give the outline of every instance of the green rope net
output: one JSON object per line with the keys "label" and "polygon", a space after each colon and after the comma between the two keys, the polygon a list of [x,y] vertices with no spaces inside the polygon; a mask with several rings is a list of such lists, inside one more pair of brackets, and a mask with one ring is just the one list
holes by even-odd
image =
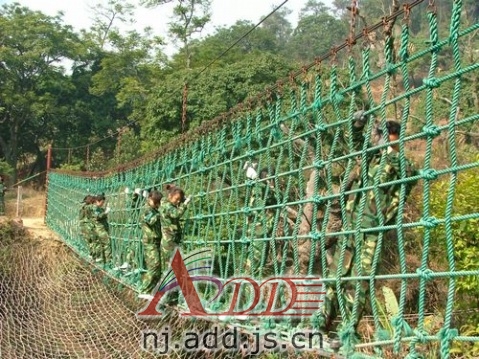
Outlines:
{"label": "green rope net", "polygon": [[[345,243],[337,238],[354,238],[359,253],[363,244],[360,239],[366,233],[376,233],[377,247],[371,266],[378,275],[362,275],[360,271],[351,277],[325,277],[324,282],[341,285],[354,280],[359,290],[359,278],[370,282],[370,314],[361,323],[367,323],[371,340],[358,343],[353,342],[354,330],[346,319],[338,329],[346,357],[384,357],[386,352],[407,350],[409,359],[422,357],[426,343],[439,343],[440,356],[448,359],[453,343],[479,341],[479,337],[460,335],[452,320],[457,281],[479,274],[479,267],[457,270],[455,262],[455,229],[458,224],[478,220],[479,213],[475,207],[467,213],[455,213],[455,199],[461,173],[478,173],[478,158],[462,156],[457,128],[471,128],[479,118],[477,113],[461,113],[463,78],[478,73],[479,63],[466,63],[460,54],[461,39],[479,29],[479,23],[461,28],[462,1],[454,0],[449,33],[439,32],[435,9],[431,5],[423,16],[431,31],[427,43],[414,43],[410,38],[409,13],[420,1],[366,31],[285,82],[276,84],[265,96],[253,99],[225,116],[208,122],[180,137],[150,157],[110,172],[89,174],[51,170],[48,175],[48,202],[46,221],[83,259],[88,260],[88,249],[80,234],[78,220],[79,206],[85,195],[104,192],[112,209],[109,215],[112,261],[104,269],[108,275],[133,288],[138,288],[143,260],[139,212],[146,200],[140,195],[134,203],[132,193],[175,183],[194,197],[184,217],[182,252],[186,253],[208,247],[214,251],[212,274],[222,278],[245,275],[261,278],[291,274],[315,277],[324,277],[332,258],[331,243],[343,243],[336,248],[342,260],[347,254]],[[365,159],[376,150],[383,150],[379,168],[384,169],[386,148],[377,136],[390,118],[400,121],[401,135],[397,141],[400,178],[380,183],[378,175],[369,183]],[[358,198],[359,223],[367,217],[367,192],[379,199],[386,186],[398,187],[397,216],[392,224],[382,214],[373,229],[350,224],[347,201],[352,196]],[[442,293],[443,317],[441,324],[433,328],[429,324],[428,288],[435,281],[447,281],[447,292]],[[433,236],[440,232],[445,240],[442,246],[448,265],[434,269],[430,262],[430,248]],[[438,214],[430,204],[433,183],[448,180],[445,211]],[[298,324],[291,320],[262,322],[264,328],[273,326],[286,332],[294,325],[318,327],[316,314]],[[364,130],[364,144],[354,140],[354,115],[363,108],[368,121]],[[410,86],[411,68],[429,63],[429,73],[420,86]],[[410,287],[414,284],[418,291],[415,306],[417,314],[412,320],[406,310]],[[392,285],[398,297],[387,302],[390,310],[386,315],[380,289]],[[356,189],[348,188],[348,179],[359,169],[363,179],[371,185]],[[377,29],[384,30],[382,52],[375,51],[370,35]],[[438,163],[433,156],[443,142],[447,147],[446,162]],[[447,113],[438,99],[439,89],[450,98]],[[382,271],[380,263],[398,262],[395,273]],[[449,68],[440,67],[440,58],[447,54],[454,60]],[[347,318],[347,303],[339,297],[339,315]],[[410,177],[406,172],[409,158],[419,171]],[[407,246],[412,237],[420,244],[421,254]],[[114,270],[125,261],[132,265],[129,271]],[[353,313],[359,310],[360,296],[355,294]],[[207,298],[213,288],[198,286]],[[408,197],[406,188],[414,182],[418,182]],[[411,252],[419,257],[415,264],[409,263]],[[412,200],[420,212],[408,211]],[[247,321],[240,324],[246,328],[258,325]],[[402,22],[393,28],[397,16]]]}

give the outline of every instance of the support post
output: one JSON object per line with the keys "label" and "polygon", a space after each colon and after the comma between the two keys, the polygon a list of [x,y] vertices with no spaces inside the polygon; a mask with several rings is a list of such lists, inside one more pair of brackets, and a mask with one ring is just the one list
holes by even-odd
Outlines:
{"label": "support post", "polygon": [[45,205],[44,222],[46,225],[46,219],[48,207],[48,190],[49,178],[49,174],[51,166],[51,162],[52,146],[50,143],[48,146],[47,154],[46,169],[45,192]]}
{"label": "support post", "polygon": [[16,212],[16,218],[20,218],[22,210],[20,209],[22,205],[22,186],[18,186],[17,189],[17,195]]}

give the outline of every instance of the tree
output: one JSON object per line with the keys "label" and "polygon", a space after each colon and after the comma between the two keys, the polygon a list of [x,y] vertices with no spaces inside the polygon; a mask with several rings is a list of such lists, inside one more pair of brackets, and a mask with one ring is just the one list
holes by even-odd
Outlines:
{"label": "tree", "polygon": [[[251,54],[240,61],[219,67],[210,68],[207,72],[195,77],[195,82],[189,93],[189,101],[187,109],[187,120],[190,128],[196,127],[204,121],[210,120],[223,113],[250,97],[263,91],[265,87],[286,76],[292,69],[283,59],[278,56],[267,54],[260,55]],[[148,103],[145,115],[141,123],[141,131],[144,142],[145,150],[151,150],[167,143],[180,133],[182,108],[181,87],[181,81],[188,69],[167,74],[150,93],[147,102]],[[198,73],[193,68],[193,75]]]}
{"label": "tree", "polygon": [[332,46],[342,43],[347,36],[348,28],[346,23],[330,14],[330,9],[321,2],[310,0],[301,11],[300,19],[296,28],[293,33],[290,45],[290,52],[294,54],[295,59],[302,62],[309,62],[313,61],[315,57],[322,55],[330,50]]}
{"label": "tree", "polygon": [[273,53],[281,53],[288,57],[287,44],[289,43],[293,29],[290,23],[287,19],[287,16],[293,12],[287,8],[282,8],[263,21],[261,28],[265,31],[263,32],[272,39],[273,48],[271,49]]}
{"label": "tree", "polygon": [[124,23],[131,23],[133,22],[132,18],[134,9],[134,6],[123,0],[108,0],[107,5],[100,3],[93,7],[91,9],[95,15],[93,21],[93,25],[90,30],[90,32],[98,45],[103,50],[108,38],[110,32],[115,29],[114,23],[117,21]]}
{"label": "tree", "polygon": [[7,162],[14,169],[13,180],[17,178],[17,162],[22,148],[33,144],[37,147],[41,145],[40,138],[51,125],[48,121],[58,112],[58,96],[54,93],[59,90],[65,85],[68,90],[67,80],[62,66],[67,59],[75,60],[78,56],[79,40],[70,27],[61,24],[61,15],[50,17],[14,3],[10,5],[3,5],[0,12],[0,106],[3,110],[0,114],[0,147]]}
{"label": "tree", "polygon": [[[201,33],[206,24],[211,21],[211,0],[178,0],[179,4],[173,8],[173,19],[169,24],[169,34],[173,37],[173,41],[182,45],[184,51],[185,68],[189,69],[190,67],[192,55],[192,50],[190,45],[195,35]],[[166,2],[163,0],[144,0],[140,3],[150,7],[157,6]]]}
{"label": "tree", "polygon": [[[244,20],[240,20],[230,27],[221,27],[217,29],[215,33],[201,40],[195,40],[194,44],[195,50],[195,56],[192,60],[191,64],[191,68],[198,67],[203,67],[210,64],[211,61],[216,60],[212,66],[218,67],[244,60],[245,56],[254,54],[257,55],[267,53],[274,54],[278,54],[286,49],[285,44],[280,44],[277,39],[275,34],[269,27],[258,27],[246,37],[243,36],[255,26],[252,22]],[[241,38],[241,40],[227,52],[223,53],[227,49]],[[178,56],[183,56],[181,49]],[[220,58],[217,57],[222,54]]]}

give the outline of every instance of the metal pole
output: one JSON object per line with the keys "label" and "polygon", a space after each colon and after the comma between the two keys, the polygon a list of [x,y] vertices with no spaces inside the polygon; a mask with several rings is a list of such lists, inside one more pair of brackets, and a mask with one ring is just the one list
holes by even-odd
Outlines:
{"label": "metal pole", "polygon": [[51,144],[48,145],[47,156],[47,178],[48,176],[48,171],[50,170],[51,166],[51,156],[52,148]]}
{"label": "metal pole", "polygon": [[46,171],[45,190],[45,205],[44,222],[46,225],[46,220],[48,205],[48,186],[49,182],[48,177],[49,179],[49,172],[51,167],[51,163],[52,145],[50,144],[48,145],[47,156],[47,160],[46,167],[47,167]]}
{"label": "metal pole", "polygon": [[20,218],[21,209],[20,211],[20,209],[22,201],[22,186],[18,186],[17,189],[17,205],[16,218]]}

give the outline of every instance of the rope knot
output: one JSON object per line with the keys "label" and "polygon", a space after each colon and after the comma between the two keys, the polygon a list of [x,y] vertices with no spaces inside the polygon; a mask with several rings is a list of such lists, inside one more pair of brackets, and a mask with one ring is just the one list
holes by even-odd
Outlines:
{"label": "rope knot", "polygon": [[199,214],[194,217],[196,220],[202,220],[203,219],[203,215],[201,214]]}
{"label": "rope knot", "polygon": [[326,126],[324,125],[316,125],[315,129],[320,132],[325,132],[326,130]]}
{"label": "rope knot", "polygon": [[396,69],[393,64],[389,63],[388,63],[386,67],[386,71],[388,75],[393,75],[396,71]]}
{"label": "rope knot", "polygon": [[391,335],[390,334],[387,330],[383,329],[379,329],[376,334],[376,340],[381,341],[389,340],[391,339]]}
{"label": "rope knot", "polygon": [[334,101],[339,104],[339,103],[343,102],[344,98],[344,96],[342,94],[338,93],[337,92],[334,96]]}
{"label": "rope knot", "polygon": [[420,171],[421,174],[424,179],[431,181],[431,180],[435,180],[438,178],[438,174],[436,170],[432,169],[426,169],[428,170],[424,170]]}
{"label": "rope knot", "polygon": [[242,211],[244,211],[242,212],[246,214],[246,215],[250,213],[251,212],[251,208],[249,207],[244,207]]}
{"label": "rope knot", "polygon": [[315,195],[312,197],[312,201],[316,204],[318,205],[322,203],[323,201],[322,197],[319,195]]}
{"label": "rope knot", "polygon": [[456,42],[457,42],[457,41],[459,37],[459,33],[457,32],[453,32],[449,38],[449,43],[452,44]]}
{"label": "rope knot", "polygon": [[432,77],[431,78],[427,78],[423,79],[423,84],[430,88],[438,88],[440,85],[436,78]]}
{"label": "rope knot", "polygon": [[203,191],[201,191],[197,193],[198,197],[205,197],[207,194],[207,192]]}
{"label": "rope knot", "polygon": [[426,336],[429,335],[426,332],[418,330],[414,330],[414,333],[419,342],[425,344],[427,340]]}
{"label": "rope knot", "polygon": [[237,137],[234,142],[234,147],[237,149],[241,148],[243,144],[242,138],[241,137]]}
{"label": "rope knot", "polygon": [[278,124],[271,129],[271,133],[274,138],[277,139],[281,139],[282,137],[282,131],[280,130]]}
{"label": "rope knot", "polygon": [[441,132],[438,126],[434,125],[430,125],[428,126],[424,126],[422,130],[428,136],[433,137],[437,137]]}
{"label": "rope knot", "polygon": [[416,272],[420,277],[422,279],[426,279],[424,280],[429,281],[432,279],[432,275],[435,273],[430,269],[425,269],[424,271],[419,268],[419,269],[416,270]]}
{"label": "rope knot", "polygon": [[325,326],[326,322],[326,320],[324,316],[319,309],[313,315],[313,316],[311,320],[312,327],[315,329],[321,329]]}
{"label": "rope knot", "polygon": [[243,244],[249,244],[251,242],[250,238],[246,237],[242,237],[239,242]]}
{"label": "rope knot", "polygon": [[319,110],[320,109],[321,109],[323,105],[322,102],[323,101],[321,101],[318,99],[314,101],[313,106],[314,108]]}
{"label": "rope knot", "polygon": [[440,221],[434,217],[427,217],[429,218],[425,218],[421,219],[420,223],[425,227],[431,229],[437,227],[440,223]]}
{"label": "rope knot", "polygon": [[316,231],[315,232],[311,232],[310,235],[310,236],[312,239],[317,241],[318,240],[321,238],[321,233]]}
{"label": "rope knot", "polygon": [[319,161],[315,161],[314,163],[314,167],[319,170],[320,170],[325,167],[325,162],[320,160]]}
{"label": "rope knot", "polygon": [[351,348],[353,348],[357,341],[356,332],[354,326],[351,324],[353,323],[349,323],[346,325],[340,330],[339,335],[341,343],[344,343],[344,346]]}
{"label": "rope knot", "polygon": [[391,319],[392,326],[394,327],[396,333],[397,332],[401,332],[403,328],[404,320],[401,316],[393,316]]}
{"label": "rope knot", "polygon": [[439,332],[438,334],[440,339],[444,341],[450,341],[452,340],[459,335],[458,330],[454,328],[442,328]]}
{"label": "rope knot", "polygon": [[246,153],[246,154],[248,157],[249,158],[253,158],[254,154],[254,151],[252,150],[248,150]]}

